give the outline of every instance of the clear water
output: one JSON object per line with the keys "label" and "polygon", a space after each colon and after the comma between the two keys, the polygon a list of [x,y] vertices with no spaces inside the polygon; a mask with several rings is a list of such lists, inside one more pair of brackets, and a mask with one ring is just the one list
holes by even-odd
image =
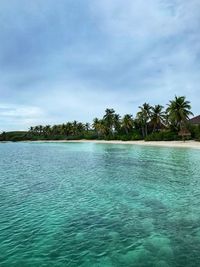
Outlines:
{"label": "clear water", "polygon": [[185,267],[200,266],[200,150],[119,145],[84,143],[80,144],[76,143],[65,144],[57,143],[6,143],[0,145],[0,266],[31,266],[50,266],[111,267],[148,266],[159,267],[176,266]]}

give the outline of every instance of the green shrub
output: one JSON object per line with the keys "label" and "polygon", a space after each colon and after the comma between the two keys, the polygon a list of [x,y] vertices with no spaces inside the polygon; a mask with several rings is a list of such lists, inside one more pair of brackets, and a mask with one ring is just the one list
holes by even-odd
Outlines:
{"label": "green shrub", "polygon": [[137,140],[142,140],[143,139],[141,135],[142,134],[136,133],[135,132],[132,136],[131,140],[134,140],[132,141]]}
{"label": "green shrub", "polygon": [[192,138],[196,140],[200,140],[200,125],[191,125],[190,123],[189,128],[189,129],[191,133]]}
{"label": "green shrub", "polygon": [[123,136],[119,136],[118,140],[127,141],[131,140],[131,137],[128,135],[121,135]]}
{"label": "green shrub", "polygon": [[88,133],[84,134],[84,139],[89,140],[93,140],[98,139],[98,135],[95,133]]}
{"label": "green shrub", "polygon": [[149,135],[145,138],[145,141],[168,141],[181,140],[181,138],[178,134],[174,132],[167,131],[163,132],[165,131],[161,132],[155,132]]}
{"label": "green shrub", "polygon": [[14,131],[10,132],[5,132],[0,135],[0,141],[22,141],[27,140],[27,132],[23,131]]}

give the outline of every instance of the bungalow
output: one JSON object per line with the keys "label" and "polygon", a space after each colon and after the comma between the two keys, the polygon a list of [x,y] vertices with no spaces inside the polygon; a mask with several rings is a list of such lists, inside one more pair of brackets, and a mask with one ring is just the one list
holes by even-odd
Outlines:
{"label": "bungalow", "polygon": [[200,125],[200,115],[199,115],[195,117],[193,117],[193,118],[189,120],[189,124],[190,123],[194,125]]}

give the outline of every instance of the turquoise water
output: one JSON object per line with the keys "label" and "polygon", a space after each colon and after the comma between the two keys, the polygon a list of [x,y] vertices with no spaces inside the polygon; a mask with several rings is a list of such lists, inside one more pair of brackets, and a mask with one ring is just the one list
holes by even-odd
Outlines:
{"label": "turquoise water", "polygon": [[147,266],[159,267],[176,266],[185,267],[200,266],[200,150],[166,148],[120,145],[84,143],[80,144],[76,143],[63,144],[59,143],[6,143],[0,145],[0,266],[15,266],[19,267],[48,266],[112,267]]}

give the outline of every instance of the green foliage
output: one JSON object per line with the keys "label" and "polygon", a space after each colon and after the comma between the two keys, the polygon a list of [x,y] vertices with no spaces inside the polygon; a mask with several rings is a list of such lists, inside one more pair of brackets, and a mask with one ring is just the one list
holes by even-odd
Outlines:
{"label": "green foliage", "polygon": [[164,111],[163,110],[164,107],[160,105],[154,105],[156,106],[152,107],[151,116],[150,114],[151,124],[153,128],[153,131],[155,131],[159,129],[160,128],[165,125],[165,115],[166,115]]}
{"label": "green foliage", "polygon": [[180,140],[180,138],[177,134],[176,132],[166,131],[162,131],[160,132],[155,132],[149,135],[145,138],[145,141],[169,141]]}
{"label": "green foliage", "polygon": [[191,125],[187,123],[189,117],[192,113],[190,103],[183,97],[175,97],[175,99],[169,102],[167,109],[165,111],[163,106],[159,105],[151,106],[150,104],[146,103],[140,106],[135,118],[135,120],[131,114],[125,114],[122,118],[111,108],[106,109],[102,118],[96,118],[93,120],[93,124],[79,122],[75,120],[74,121],[56,125],[48,125],[44,126],[40,125],[30,127],[28,132],[22,131],[8,132],[0,134],[0,141],[21,141],[30,140],[34,141],[41,140],[79,140],[81,139],[92,140],[96,139],[101,140],[122,140],[126,141],[133,140],[159,141],[180,140],[178,133],[181,129],[189,130],[191,133],[191,137],[196,140],[200,140],[200,126]]}
{"label": "green foliage", "polygon": [[134,133],[133,134],[131,140],[134,140],[132,141],[137,140],[142,140],[143,138],[141,134],[136,132]]}
{"label": "green foliage", "polygon": [[190,115],[194,115],[193,114],[191,111],[191,106],[189,100],[188,102],[184,96],[179,97],[175,96],[175,99],[169,102],[171,103],[168,104],[168,108],[166,109],[168,122],[171,126],[173,128],[177,130],[178,131],[183,127],[185,127]]}
{"label": "green foliage", "polygon": [[0,135],[0,141],[23,141],[27,140],[27,133],[29,132],[23,131],[14,131],[10,132],[4,132],[1,134]]}
{"label": "green foliage", "polygon": [[148,124],[150,121],[151,116],[152,108],[148,103],[145,103],[141,106],[139,106],[140,111],[138,112],[136,118],[137,116],[137,123],[140,129],[141,129],[141,133],[144,138],[148,135]]}
{"label": "green foliage", "polygon": [[200,141],[200,125],[188,125],[188,128],[191,133],[191,137],[196,140]]}

